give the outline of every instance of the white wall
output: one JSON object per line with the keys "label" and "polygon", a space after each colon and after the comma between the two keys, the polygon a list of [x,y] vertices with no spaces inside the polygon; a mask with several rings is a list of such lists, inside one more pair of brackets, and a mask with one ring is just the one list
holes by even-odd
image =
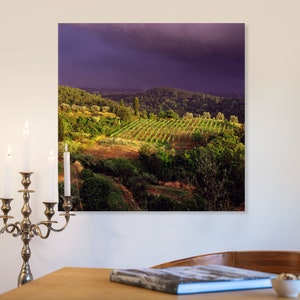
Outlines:
{"label": "white wall", "polygon": [[[210,252],[234,249],[300,249],[300,240],[297,233],[300,223],[299,147],[300,113],[299,91],[300,83],[300,40],[299,0],[282,1],[278,0],[203,0],[101,1],[47,0],[7,1],[1,0],[0,19],[0,194],[2,190],[3,174],[3,162],[8,143],[12,145],[14,164],[14,198],[12,214],[16,216],[15,221],[19,221],[22,195],[16,191],[22,188],[20,182],[22,129],[26,119],[30,124],[31,145],[32,187],[35,191],[31,198],[32,222],[40,221],[43,215],[41,201],[45,200],[47,189],[47,158],[50,149],[57,151],[57,23],[62,22],[244,22],[246,26],[246,168],[246,211],[241,213],[142,213],[132,212],[78,213],[64,232],[52,234],[49,239],[44,240],[34,237],[31,243],[32,255],[30,262],[33,274],[36,278],[64,266],[105,267],[134,267],[149,266],[174,259]],[[20,254],[22,244],[20,239],[2,234],[0,238],[0,293],[15,287],[22,261]]]}

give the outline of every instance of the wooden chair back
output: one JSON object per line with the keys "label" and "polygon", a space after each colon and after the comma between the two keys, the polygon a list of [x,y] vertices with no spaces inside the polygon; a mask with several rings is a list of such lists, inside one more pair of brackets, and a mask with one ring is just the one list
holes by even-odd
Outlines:
{"label": "wooden chair back", "polygon": [[243,268],[278,274],[283,273],[292,273],[300,275],[300,252],[294,251],[230,251],[228,252],[222,252],[202,255],[186,258],[164,263],[153,267],[156,268],[160,268],[176,266],[189,266],[198,265],[217,264]]}

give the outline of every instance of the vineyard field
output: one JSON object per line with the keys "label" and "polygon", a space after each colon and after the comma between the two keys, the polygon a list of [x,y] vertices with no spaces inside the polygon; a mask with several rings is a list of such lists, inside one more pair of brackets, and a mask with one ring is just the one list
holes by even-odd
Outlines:
{"label": "vineyard field", "polygon": [[221,120],[202,118],[188,118],[166,119],[142,119],[140,118],[130,123],[111,134],[110,137],[115,138],[119,138],[151,143],[162,143],[177,144],[192,141],[195,133],[206,134],[218,134],[227,130],[232,129],[233,126],[238,126],[240,125]]}

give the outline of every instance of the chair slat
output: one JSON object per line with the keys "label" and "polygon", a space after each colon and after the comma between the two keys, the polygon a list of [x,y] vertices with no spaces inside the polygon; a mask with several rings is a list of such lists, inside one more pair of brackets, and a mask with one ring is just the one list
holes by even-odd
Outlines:
{"label": "chair slat", "polygon": [[231,251],[207,254],[171,261],[154,266],[154,268],[162,268],[176,266],[187,266],[198,265],[217,264],[243,268],[279,274],[280,273],[289,273],[300,274],[300,252],[296,251],[269,251]]}

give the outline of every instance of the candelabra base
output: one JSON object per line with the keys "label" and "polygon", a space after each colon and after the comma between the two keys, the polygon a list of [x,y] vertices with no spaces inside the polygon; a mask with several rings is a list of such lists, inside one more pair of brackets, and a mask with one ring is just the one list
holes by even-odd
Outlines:
{"label": "candelabra base", "polygon": [[18,279],[18,286],[20,286],[29,282],[33,280],[33,278],[30,267],[28,263],[23,263]]}

